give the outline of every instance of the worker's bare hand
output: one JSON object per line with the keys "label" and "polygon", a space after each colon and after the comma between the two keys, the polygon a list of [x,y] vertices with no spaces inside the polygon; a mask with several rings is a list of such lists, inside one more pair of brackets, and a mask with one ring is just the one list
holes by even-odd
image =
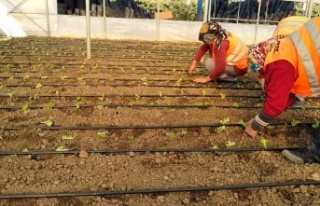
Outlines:
{"label": "worker's bare hand", "polygon": [[255,137],[257,136],[258,132],[252,129],[252,125],[251,127],[253,120],[254,122],[254,118],[252,118],[247,124],[246,128],[245,129],[245,133],[249,135],[249,136],[254,138]]}
{"label": "worker's bare hand", "polygon": [[206,83],[212,80],[208,77],[200,77],[202,78],[198,78],[194,80],[193,81],[193,82],[198,83]]}

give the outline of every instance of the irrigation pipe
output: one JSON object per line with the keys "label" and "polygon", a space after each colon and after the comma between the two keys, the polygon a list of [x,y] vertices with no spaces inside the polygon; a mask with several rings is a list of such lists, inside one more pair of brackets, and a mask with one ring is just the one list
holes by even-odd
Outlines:
{"label": "irrigation pipe", "polygon": [[[109,150],[111,149],[105,150],[89,150],[85,151],[88,153],[107,154],[120,154],[133,152],[140,153],[145,153],[152,152],[150,153],[161,152],[165,152],[184,153],[205,152],[211,152],[209,153],[215,152],[219,153],[220,152],[248,152],[269,151],[281,151],[285,149],[289,150],[294,149],[299,149],[297,148],[244,148],[222,149],[212,149],[208,148],[204,149],[184,149],[167,148],[163,149],[127,149]],[[0,151],[0,155],[33,155],[31,156],[40,155],[47,155],[74,154],[78,154],[82,151],[80,150],[70,150],[66,151],[24,151],[26,152],[18,151]]]}
{"label": "irrigation pipe", "polygon": [[[124,98],[134,98],[137,96],[135,95],[128,95],[108,94],[77,94],[79,95],[71,94],[59,94],[59,96],[52,94],[45,94],[41,95],[41,94],[37,96],[40,97],[44,97],[42,98],[49,97],[62,97],[75,98],[80,96],[83,97],[96,97],[113,98],[117,97]],[[150,98],[177,97],[204,97],[221,98],[221,95],[198,95],[194,94],[186,95],[167,95],[163,94],[162,96],[158,95],[146,94],[142,94],[144,95],[139,95],[140,98]],[[257,98],[257,99],[261,98],[261,96],[249,95],[227,95],[223,98]],[[33,95],[15,95],[12,97],[17,98],[27,98],[35,96]],[[8,94],[0,94],[0,98],[3,98],[10,97]]]}
{"label": "irrigation pipe", "polygon": [[[239,127],[243,127],[243,125],[239,123],[228,124],[214,123],[213,124],[191,125],[165,125],[143,126],[111,126],[113,125],[107,126],[81,126],[83,127],[78,126],[62,127],[64,126],[58,127],[59,126],[45,127],[35,127],[37,126],[31,127],[26,127],[22,126],[18,127],[0,127],[0,130],[24,130],[28,129],[39,130],[52,130],[50,131],[57,130],[107,130],[128,129],[163,129],[167,128],[167,129],[188,128],[194,128],[215,127],[219,127],[223,126],[228,127],[233,127],[237,126]],[[270,124],[271,125],[290,125],[293,123],[289,122],[279,122]],[[317,123],[315,122],[301,122],[298,124],[305,124],[309,125]]]}
{"label": "irrigation pipe", "polygon": [[[78,83],[80,84],[43,84],[42,87],[46,86],[47,87],[76,87],[83,86],[96,87],[100,86],[119,87],[135,87],[139,85],[142,86],[149,87],[153,87],[172,88],[210,88],[223,89],[242,90],[261,90],[261,88],[242,88],[235,86],[236,87],[224,86],[204,85],[194,86],[171,85],[173,86],[167,85],[143,85],[143,83],[141,82],[142,84],[98,84],[100,85],[94,84],[84,84]],[[24,85],[5,85],[5,87],[13,87],[11,88],[20,87],[31,87],[35,88],[36,86],[37,85],[30,84],[26,84]]]}
{"label": "irrigation pipe", "polygon": [[244,184],[238,185],[224,185],[220,186],[200,187],[184,187],[180,188],[158,189],[141,189],[137,190],[117,191],[107,191],[87,192],[83,192],[49,193],[25,194],[9,194],[5,195],[5,194],[0,195],[0,199],[6,199],[29,198],[40,198],[63,197],[87,196],[106,196],[113,195],[146,194],[164,193],[177,192],[193,192],[206,191],[225,190],[244,189],[261,188],[278,187],[289,186],[312,185],[319,185],[320,181],[296,181],[294,182],[267,183]]}
{"label": "irrigation pipe", "polygon": [[[191,108],[197,108],[201,109],[210,108],[219,108],[240,109],[260,109],[263,107],[259,106],[232,106],[224,105],[226,106],[220,105],[157,105],[135,104],[131,104],[127,103],[129,104],[109,104],[81,105],[80,106],[76,105],[58,105],[52,106],[52,109],[76,108],[82,107],[84,108],[101,106],[107,108],[116,108],[120,107],[137,108],[169,108],[167,109],[184,108],[186,109]],[[0,106],[0,110],[21,110],[23,106]],[[47,108],[46,104],[41,106],[28,106],[28,109],[32,110],[33,109],[43,109]],[[320,108],[320,107],[303,107],[303,110],[319,110]],[[295,108],[288,108],[286,109],[293,110],[302,110],[302,107],[298,108],[299,107]]]}

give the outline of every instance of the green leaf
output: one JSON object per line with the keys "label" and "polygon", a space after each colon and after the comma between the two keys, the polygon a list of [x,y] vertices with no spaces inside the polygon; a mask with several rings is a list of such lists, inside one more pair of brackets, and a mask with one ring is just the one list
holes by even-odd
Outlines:
{"label": "green leaf", "polygon": [[74,137],[70,135],[71,136],[67,135],[65,135],[60,138],[63,140],[73,140],[74,138]]}
{"label": "green leaf", "polygon": [[316,123],[312,124],[312,128],[317,129],[315,128],[319,128],[320,124],[320,121],[316,121],[314,122]]}
{"label": "green leaf", "polygon": [[48,103],[46,106],[47,109],[52,109],[54,105],[53,103]]}
{"label": "green leaf", "polygon": [[247,123],[242,120],[241,120],[237,123],[243,126],[244,127],[248,126],[247,125]]}
{"label": "green leaf", "polygon": [[43,87],[43,84],[39,83],[36,83],[38,84],[34,87],[38,89],[39,89]]}
{"label": "green leaf", "polygon": [[261,145],[265,148],[267,148],[267,146],[268,140],[264,138],[263,137],[260,141]]}
{"label": "green leaf", "polygon": [[235,146],[236,142],[228,140],[225,145],[228,147],[232,147]]}
{"label": "green leaf", "polygon": [[65,151],[69,151],[69,149],[63,146],[59,146],[58,149],[57,147],[55,151],[61,152]]}
{"label": "green leaf", "polygon": [[220,93],[220,97],[223,101],[226,96],[226,94]]}
{"label": "green leaf", "polygon": [[231,120],[229,118],[225,118],[222,120],[220,120],[220,123],[224,125],[225,124],[226,124]]}
{"label": "green leaf", "polygon": [[235,102],[231,105],[234,107],[238,108],[239,107],[239,103]]}
{"label": "green leaf", "polygon": [[25,106],[22,106],[21,110],[23,111],[27,111],[28,109],[28,105],[23,105]]}
{"label": "green leaf", "polygon": [[99,137],[106,137],[108,133],[108,131],[98,131],[97,134]]}
{"label": "green leaf", "polygon": [[301,123],[301,121],[293,119],[291,122],[291,124],[293,127],[300,123]]}
{"label": "green leaf", "polygon": [[167,132],[166,135],[166,136],[170,138],[174,138],[175,137],[175,133],[171,132]]}
{"label": "green leaf", "polygon": [[28,152],[30,151],[26,148],[25,148],[21,151],[24,152]]}
{"label": "green leaf", "polygon": [[53,120],[52,122],[49,118],[49,120],[43,121],[40,123],[47,125],[49,127],[51,127],[53,124]]}
{"label": "green leaf", "polygon": [[265,127],[268,128],[266,129],[272,130],[276,127],[273,125],[269,125]]}

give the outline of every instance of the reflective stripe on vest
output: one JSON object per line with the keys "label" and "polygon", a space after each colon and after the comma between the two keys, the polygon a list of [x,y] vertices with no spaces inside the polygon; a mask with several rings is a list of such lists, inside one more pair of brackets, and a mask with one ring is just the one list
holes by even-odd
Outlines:
{"label": "reflective stripe on vest", "polygon": [[[310,85],[312,96],[320,95],[320,82],[318,78],[315,65],[314,65],[312,57],[308,49],[305,44],[304,40],[301,37],[299,32],[293,32],[290,36],[291,39],[295,46],[302,62],[302,64],[307,74],[309,83]],[[317,51],[317,54],[319,58],[320,56],[320,32],[318,27],[316,26],[314,21],[310,21],[305,24],[305,28],[306,28]]]}
{"label": "reflective stripe on vest", "polygon": [[228,65],[234,65],[248,53],[248,49],[246,45],[244,45],[244,43],[237,38],[237,44],[234,50],[227,56],[226,61]]}

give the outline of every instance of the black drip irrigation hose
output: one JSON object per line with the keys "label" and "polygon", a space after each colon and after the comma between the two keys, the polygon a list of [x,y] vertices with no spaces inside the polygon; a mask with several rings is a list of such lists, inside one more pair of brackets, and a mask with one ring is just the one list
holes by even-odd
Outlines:
{"label": "black drip irrigation hose", "polygon": [[[92,127],[88,126],[84,126],[80,127],[76,126],[65,127],[61,126],[43,127],[26,127],[22,126],[18,127],[0,127],[0,130],[24,130],[28,129],[33,130],[107,130],[128,129],[168,129],[189,128],[196,128],[215,127],[219,127],[223,126],[228,127],[244,127],[244,125],[239,123],[229,124],[214,123],[214,124],[192,125],[166,125],[144,126],[96,126]],[[279,122],[277,123],[273,123],[269,125],[292,125],[292,122]],[[300,122],[296,124],[302,124],[311,125],[317,123],[315,122]]]}
{"label": "black drip irrigation hose", "polygon": [[[42,96],[43,98],[50,97],[62,97],[75,98],[80,96],[83,97],[93,97],[100,98],[98,97],[111,98],[119,97],[122,98],[134,98],[138,96],[134,95],[129,95],[109,94],[81,94],[77,95],[73,94],[61,94],[57,95],[49,94],[42,94],[44,95],[39,94],[37,97],[41,98]],[[204,97],[221,98],[221,95],[200,95],[192,94],[186,95],[188,94],[180,95],[166,95],[164,94],[160,96],[159,94],[157,95],[147,94],[143,94],[141,95],[137,95],[141,98],[148,98],[177,97],[187,97],[185,98],[192,97]],[[262,96],[250,95],[225,95],[224,99],[225,98],[253,98],[258,99],[262,98]],[[12,97],[17,98],[26,98],[33,97],[33,95],[15,95]],[[0,94],[0,98],[3,98],[10,97],[8,94]]]}
{"label": "black drip irrigation hose", "polygon": [[[240,152],[250,152],[267,151],[276,152],[281,151],[286,149],[289,150],[296,149],[300,149],[298,148],[244,148],[222,149],[214,149],[210,148],[202,149],[179,149],[171,148],[173,149],[166,148],[164,149],[122,149],[112,150],[108,149],[102,150],[104,149],[98,150],[87,150],[86,152],[91,154],[95,153],[96,154],[120,154],[133,152],[138,153],[146,153],[165,152],[184,153],[211,152],[209,153],[216,152],[214,153],[225,152],[235,153]],[[0,155],[4,156],[5,155],[29,155],[33,156],[42,155],[55,155],[68,154],[66,155],[73,154],[78,154],[82,151],[80,150],[70,150],[66,151],[0,151]]]}
{"label": "black drip irrigation hose", "polygon": [[[147,85],[139,84],[140,86],[151,87],[173,88],[208,88],[223,89],[242,90],[261,90],[261,88],[243,88],[235,86],[236,87],[224,86],[204,85],[196,86],[191,85],[189,86],[175,85],[169,86],[171,85]],[[113,87],[135,87],[139,85],[135,84],[98,84],[84,84],[78,83],[80,84],[43,84],[42,87],[46,86],[51,87],[77,87],[81,86],[92,87],[106,86]],[[23,85],[4,85],[4,86],[9,88],[12,87],[29,87],[34,88],[37,86],[33,84],[25,84]]]}
{"label": "black drip irrigation hose", "polygon": [[0,195],[0,199],[6,199],[29,198],[41,198],[64,197],[88,196],[102,196],[119,195],[142,194],[170,193],[181,192],[195,192],[206,191],[227,190],[244,189],[263,188],[278,187],[289,186],[312,185],[319,185],[320,181],[296,181],[294,182],[290,182],[268,183],[259,183],[251,184],[231,185],[213,186],[205,187],[184,187],[180,188],[158,189],[141,189],[137,190],[117,191],[108,191],[86,192],[77,192],[55,193],[48,193],[26,194],[9,194],[5,195],[5,194]]}
{"label": "black drip irrigation hose", "polygon": [[[107,108],[116,108],[120,107],[133,108],[158,108],[177,109],[181,108],[179,109],[197,108],[201,109],[212,108],[219,108],[240,109],[259,109],[263,107],[259,106],[232,106],[224,105],[226,106],[220,105],[155,105],[133,104],[107,104],[105,105],[101,104],[97,104],[95,105],[56,105],[51,107],[51,109],[55,109],[74,108],[85,108],[96,107],[101,106]],[[23,106],[0,106],[0,110],[19,110],[23,108]],[[320,107],[297,107],[295,108],[288,108],[286,109],[293,110],[319,110],[320,108]],[[41,106],[28,106],[29,111],[30,110],[37,109],[45,109],[48,107],[45,105]]]}

